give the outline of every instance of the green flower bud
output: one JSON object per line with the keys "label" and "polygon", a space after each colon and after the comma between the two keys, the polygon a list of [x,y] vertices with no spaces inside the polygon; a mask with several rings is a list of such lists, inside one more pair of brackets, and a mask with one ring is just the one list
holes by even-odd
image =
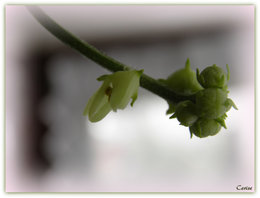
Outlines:
{"label": "green flower bud", "polygon": [[190,63],[189,59],[187,59],[185,68],[183,69],[181,69],[175,72],[171,75],[165,80],[164,81],[172,90],[178,94],[187,96],[192,95],[199,91],[203,89],[203,88],[199,83],[197,80],[196,75],[196,74],[190,67]]}
{"label": "green flower bud", "polygon": [[212,66],[208,67],[201,72],[201,74],[199,74],[199,70],[197,68],[197,78],[200,84],[205,88],[222,88],[226,89],[228,80],[229,80],[229,69],[227,64],[227,68],[228,74],[226,75],[224,71],[219,67],[215,64]]}
{"label": "green flower bud", "polygon": [[215,119],[222,116],[227,110],[228,105],[226,104],[227,98],[227,91],[221,90],[223,89],[213,88],[209,88],[201,91],[196,94],[196,101],[197,115],[200,117],[204,117],[208,119]]}
{"label": "green flower bud", "polygon": [[212,119],[200,119],[196,122],[190,127],[189,128],[191,136],[191,138],[193,134],[197,136],[198,137],[202,138],[210,136],[214,136],[215,135],[220,131],[221,127],[221,125],[216,121]]}
{"label": "green flower bud", "polygon": [[113,110],[115,111],[118,109],[124,109],[127,105],[128,104],[130,99],[132,99],[131,105],[132,107],[137,98],[138,94],[138,89],[140,85],[140,77],[144,70],[138,71],[132,70],[134,71],[120,71],[113,74],[110,78],[112,85],[112,93],[110,99],[110,103]]}
{"label": "green flower bud", "polygon": [[198,118],[198,116],[196,114],[195,104],[194,104],[190,101],[185,101],[178,103],[178,105],[176,106],[176,110],[174,115],[169,118],[177,118],[181,125],[188,126],[190,126],[195,123]]}
{"label": "green flower bud", "polygon": [[110,88],[108,80],[107,82],[106,80],[93,96],[90,97],[84,111],[83,115],[88,115],[88,117],[91,122],[95,122],[99,121],[105,117],[112,109],[109,103],[108,102],[109,98],[108,95],[105,94],[108,89]]}
{"label": "green flower bud", "polygon": [[118,109],[124,109],[132,98],[131,107],[137,98],[140,79],[143,70],[138,71],[134,70],[130,71],[122,71],[116,72],[110,75],[104,75],[98,78],[99,81],[103,81],[102,85],[97,91],[89,100],[86,106],[83,114],[88,115],[90,122],[95,122],[99,121],[105,117],[111,110],[115,111]]}

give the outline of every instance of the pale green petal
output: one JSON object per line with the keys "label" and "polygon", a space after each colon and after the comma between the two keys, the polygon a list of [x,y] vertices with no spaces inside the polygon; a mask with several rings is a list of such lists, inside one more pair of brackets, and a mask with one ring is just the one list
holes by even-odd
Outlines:
{"label": "pale green petal", "polygon": [[138,91],[139,85],[140,74],[136,71],[126,71],[122,72],[116,72],[112,79],[112,83],[113,89],[112,94],[110,99],[110,103],[113,110],[119,109],[123,109],[126,107],[130,100],[136,93]]}
{"label": "pale green petal", "polygon": [[138,76],[138,86],[135,91],[136,92],[132,95],[131,99],[132,97],[132,100],[131,105],[132,107],[135,102],[138,96],[138,88],[140,85],[140,78],[144,70],[138,70],[140,71],[136,71]]}
{"label": "pale green petal", "polygon": [[105,93],[105,91],[108,86],[108,84],[104,82],[102,86],[100,87],[96,93],[94,98],[89,109],[89,116],[93,115],[99,112],[106,103],[109,103],[108,98],[108,97]]}
{"label": "pale green petal", "polygon": [[144,71],[143,69],[139,70],[134,70],[134,73],[135,71],[138,76],[140,78]]}
{"label": "pale green petal", "polygon": [[98,81],[103,81],[107,79],[108,78],[110,78],[108,77],[112,75],[103,75],[97,78]]}
{"label": "pale green petal", "polygon": [[103,75],[98,78],[99,81],[104,81],[102,85],[98,90],[89,100],[84,111],[84,115],[88,115],[91,122],[96,122],[104,118],[111,110],[115,111],[118,109],[124,109],[132,98],[131,106],[135,101],[137,99],[140,77],[143,72],[143,70],[138,71],[132,70],[130,71],[120,71],[110,75]]}
{"label": "pale green petal", "polygon": [[89,112],[89,110],[94,100],[97,93],[97,92],[93,95],[92,95],[88,101],[88,102],[84,110],[83,115],[86,116]]}
{"label": "pale green petal", "polygon": [[132,97],[132,99],[131,105],[132,107],[135,102],[138,96],[138,90],[136,90],[136,92],[132,95],[131,99]]}
{"label": "pale green petal", "polygon": [[107,80],[105,80],[101,87],[98,90],[89,100],[89,101],[85,109],[84,113],[88,115],[89,119],[91,122],[95,122],[99,121],[105,117],[111,110],[111,107],[108,100],[108,96],[105,94],[105,90],[109,87],[109,81]]}
{"label": "pale green petal", "polygon": [[111,107],[109,103],[105,103],[101,106],[100,106],[99,110],[89,115],[89,120],[92,122],[97,122],[101,120],[111,111]]}

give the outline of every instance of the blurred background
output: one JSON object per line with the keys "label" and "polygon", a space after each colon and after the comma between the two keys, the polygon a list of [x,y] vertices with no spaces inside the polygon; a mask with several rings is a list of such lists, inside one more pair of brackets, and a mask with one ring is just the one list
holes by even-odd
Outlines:
{"label": "blurred background", "polygon": [[179,5],[157,6],[114,6],[40,6],[44,11],[65,28],[82,39],[90,43],[108,55],[136,69],[144,69],[145,73],[155,78],[165,78],[174,71],[184,67],[186,59],[190,58],[192,70],[216,64],[224,69],[229,64],[231,75],[229,86],[229,96],[236,104],[239,110],[230,109],[226,122],[228,129],[222,129],[218,135],[203,139],[195,137],[191,139],[188,128],[179,125],[177,120],[170,120],[165,113],[168,107],[166,101],[140,87],[138,99],[133,108],[129,105],[124,111],[112,112],[101,121],[96,123],[91,123],[81,114],[89,98],[100,85],[96,78],[109,72],[63,44],[43,28],[30,14],[24,6],[7,5],[5,9],[6,31],[6,146],[6,191],[11,192],[237,192],[237,185],[252,187],[254,191],[254,107],[254,59],[254,6],[247,5],[231,6],[183,6]]}

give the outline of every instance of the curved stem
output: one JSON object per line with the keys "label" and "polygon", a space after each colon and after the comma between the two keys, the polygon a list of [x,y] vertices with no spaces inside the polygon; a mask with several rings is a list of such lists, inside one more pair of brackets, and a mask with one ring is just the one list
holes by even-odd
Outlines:
{"label": "curved stem", "polygon": [[[37,21],[51,33],[60,40],[90,59],[97,63],[103,67],[113,72],[128,70],[132,67],[127,66],[108,56],[98,50],[94,47],[76,37],[71,33],[66,30],[58,24],[41,10],[41,9],[36,6],[27,6],[27,8]],[[194,97],[187,97],[178,95],[174,92],[168,87],[162,83],[148,76],[149,75],[142,74],[140,81],[140,86],[165,99],[174,103],[185,100],[189,99],[190,100],[194,100]]]}

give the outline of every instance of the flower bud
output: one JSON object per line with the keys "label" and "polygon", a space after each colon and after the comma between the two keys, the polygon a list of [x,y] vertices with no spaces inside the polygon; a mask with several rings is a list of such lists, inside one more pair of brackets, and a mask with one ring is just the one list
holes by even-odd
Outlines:
{"label": "flower bud", "polygon": [[108,101],[110,96],[106,95],[106,90],[110,89],[109,81],[104,81],[104,82],[102,85],[93,96],[90,97],[84,111],[83,115],[88,115],[89,120],[92,122],[97,122],[104,118],[112,109]]}
{"label": "flower bud", "polygon": [[99,81],[103,81],[102,85],[97,91],[89,100],[86,106],[83,114],[88,115],[90,122],[95,122],[99,121],[105,117],[111,110],[115,111],[118,109],[124,109],[132,98],[131,107],[137,98],[140,78],[143,70],[140,71],[132,70],[130,71],[122,71],[116,72],[110,75],[104,75],[98,78]]}
{"label": "flower bud", "polygon": [[132,107],[134,103],[137,98],[138,93],[138,89],[140,85],[140,77],[143,72],[143,70],[139,71],[134,70],[130,71],[120,71],[115,73],[110,77],[112,85],[112,93],[110,99],[110,103],[113,110],[115,111],[118,109],[124,109],[129,102],[130,99],[132,99],[131,105]]}
{"label": "flower bud", "polygon": [[216,121],[212,119],[202,119],[204,118],[200,119],[196,122],[190,127],[189,128],[191,134],[191,138],[193,134],[197,136],[198,137],[202,138],[210,136],[214,136],[215,135],[220,131],[221,127],[221,125]]}
{"label": "flower bud", "polygon": [[191,126],[194,122],[195,123],[198,118],[197,114],[196,116],[196,112],[195,105],[190,101],[185,101],[178,103],[178,105],[176,106],[176,110],[174,114],[169,118],[177,118],[181,125],[187,126]]}
{"label": "flower bud", "polygon": [[226,104],[227,96],[227,91],[217,88],[209,88],[201,91],[196,94],[196,107],[197,113],[199,117],[203,117],[209,119],[215,119],[222,116],[227,111],[227,107],[228,105]]}
{"label": "flower bud", "polygon": [[227,64],[228,76],[225,73],[222,68],[219,67],[214,64],[215,65],[205,68],[199,75],[199,71],[197,68],[197,78],[200,84],[205,88],[225,88],[227,87],[227,83],[229,76],[229,71],[228,66]]}
{"label": "flower bud", "polygon": [[190,63],[189,59],[187,59],[185,68],[183,69],[181,69],[175,72],[166,79],[165,82],[172,90],[178,94],[187,96],[192,95],[199,91],[203,89],[202,87],[197,80],[196,75],[196,74],[190,67]]}

